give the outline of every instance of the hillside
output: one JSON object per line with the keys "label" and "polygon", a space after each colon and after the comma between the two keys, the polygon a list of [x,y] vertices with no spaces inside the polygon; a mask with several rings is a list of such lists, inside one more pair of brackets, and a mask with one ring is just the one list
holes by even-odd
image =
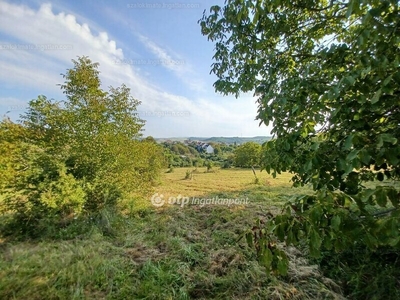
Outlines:
{"label": "hillside", "polygon": [[191,140],[202,141],[207,143],[211,142],[218,143],[232,144],[236,143],[237,144],[241,144],[252,141],[261,144],[272,139],[272,137],[270,136],[257,136],[253,137],[180,137],[162,138],[158,138],[154,139],[158,142],[173,141],[178,141],[182,142],[185,140]]}

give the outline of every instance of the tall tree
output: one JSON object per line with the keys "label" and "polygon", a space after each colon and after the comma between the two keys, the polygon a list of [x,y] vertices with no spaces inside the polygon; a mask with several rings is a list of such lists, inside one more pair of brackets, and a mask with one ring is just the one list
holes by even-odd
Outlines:
{"label": "tall tree", "polygon": [[[25,221],[44,218],[52,211],[55,216],[71,212],[96,211],[108,204],[116,204],[118,200],[124,197],[134,198],[146,195],[157,178],[163,163],[162,149],[156,144],[148,141],[140,142],[144,121],[139,118],[136,110],[140,102],[130,95],[130,89],[124,85],[117,88],[110,87],[108,93],[102,90],[97,63],[93,63],[88,57],[79,57],[63,76],[66,81],[60,86],[67,98],[63,101],[54,101],[41,96],[29,103],[28,111],[21,116],[21,125],[4,122],[0,123],[0,153],[8,152],[7,157],[0,160],[0,170],[7,173],[0,182],[0,187],[7,186],[7,204],[5,209],[18,211]],[[10,162],[19,162],[10,168]]]}
{"label": "tall tree", "polygon": [[69,170],[76,178],[97,181],[109,184],[129,184],[132,189],[139,177],[131,173],[137,171],[135,164],[141,160],[132,157],[133,149],[138,145],[144,121],[139,118],[136,110],[140,102],[130,95],[130,89],[123,85],[117,88],[110,87],[109,92],[102,91],[97,62],[93,63],[88,57],[80,57],[73,61],[74,67],[68,70],[63,76],[66,81],[60,86],[67,99],[58,103],[41,96],[36,100],[31,101],[27,114],[22,117],[24,126],[32,132],[33,141],[45,145],[59,155],[63,155]]}
{"label": "tall tree", "polygon": [[[373,250],[381,246],[400,248],[399,227],[399,192],[387,181],[374,188],[366,188],[364,182],[387,179],[398,181],[400,177],[400,17],[398,1],[366,0],[362,1],[312,0],[299,1],[283,0],[259,0],[255,1],[227,0],[224,7],[214,6],[199,21],[202,33],[216,44],[212,71],[218,78],[214,85],[217,92],[238,95],[243,92],[253,91],[258,98],[258,119],[267,126],[272,122],[275,139],[267,144],[262,166],[269,172],[278,173],[282,171],[292,172],[295,186],[311,183],[316,193],[314,197],[300,198],[288,206],[287,214],[275,220],[274,233],[289,244],[297,244],[301,236],[308,240],[311,255],[319,257],[321,248],[341,251],[357,243],[364,245]],[[266,243],[266,248],[259,250],[267,267],[274,267],[271,244]],[[377,220],[373,215],[377,207],[395,209],[385,221]],[[296,210],[299,217],[292,217],[291,208]],[[285,264],[280,263],[281,272],[285,272]]]}
{"label": "tall tree", "polygon": [[261,152],[261,145],[254,142],[248,142],[237,147],[234,152],[234,161],[236,166],[239,167],[244,167],[248,168],[257,166],[257,168],[260,164]]}

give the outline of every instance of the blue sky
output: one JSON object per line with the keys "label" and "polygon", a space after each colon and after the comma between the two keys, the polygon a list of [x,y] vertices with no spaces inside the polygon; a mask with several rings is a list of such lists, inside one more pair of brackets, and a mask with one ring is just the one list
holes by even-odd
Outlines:
{"label": "blue sky", "polygon": [[141,117],[146,120],[144,135],[158,137],[221,136],[246,136],[269,135],[270,129],[256,121],[257,105],[252,94],[245,94],[237,99],[232,96],[225,97],[214,92],[213,83],[217,78],[210,74],[214,45],[201,35],[200,27],[197,22],[201,17],[204,9],[208,10],[214,4],[223,5],[223,0],[188,1],[180,2],[131,0],[119,1],[15,1],[0,1],[0,116],[7,114],[15,121],[24,110],[28,101],[42,95],[59,100],[64,100],[63,95],[58,85],[63,82],[62,73],[73,66],[71,60],[78,56],[87,55],[93,61],[100,63],[100,77],[105,91],[110,86],[116,87],[124,83],[131,88],[131,95],[142,102],[138,109]]}

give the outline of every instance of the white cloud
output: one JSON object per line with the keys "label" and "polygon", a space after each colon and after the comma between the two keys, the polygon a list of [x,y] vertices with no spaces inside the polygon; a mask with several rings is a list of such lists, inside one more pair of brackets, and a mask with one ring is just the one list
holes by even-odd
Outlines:
{"label": "white cloud", "polygon": [[0,97],[0,106],[3,107],[6,111],[22,111],[26,109],[26,102],[21,100],[17,98],[11,97]]}
{"label": "white cloud", "polygon": [[[117,86],[124,82],[130,88],[133,96],[142,101],[139,111],[189,112],[190,116],[176,117],[178,116],[149,117],[146,126],[146,133],[157,137],[164,136],[185,136],[236,135],[242,135],[269,134],[266,128],[258,129],[254,118],[256,111],[253,98],[244,98],[239,101],[220,97],[216,95],[208,99],[196,99],[196,95],[191,99],[166,92],[148,81],[134,66],[127,64],[116,64],[116,61],[125,59],[123,51],[105,30],[96,31],[86,23],[81,23],[73,13],[54,13],[50,4],[42,4],[37,11],[26,6],[0,1],[0,33],[12,37],[12,44],[29,45],[71,45],[73,49],[63,50],[42,50],[36,49],[0,50],[0,81],[2,85],[9,86],[15,89],[23,89],[28,90],[33,87],[42,91],[43,94],[58,92],[60,97],[62,96],[58,86],[63,80],[59,74],[72,66],[71,59],[84,55],[89,56],[92,61],[100,63],[100,74],[104,87]],[[195,80],[189,64],[177,65],[165,65],[187,84],[194,89],[201,88],[202,80]],[[173,60],[180,60],[180,56],[162,48],[148,38],[142,37],[142,41],[146,46],[158,59]],[[0,41],[0,45],[11,44],[4,36]],[[7,98],[0,98],[0,103],[4,104]]]}
{"label": "white cloud", "polygon": [[170,70],[187,85],[193,90],[198,91],[204,90],[205,86],[204,82],[200,79],[196,75],[188,61],[187,61],[181,56],[175,53],[168,53],[170,52],[156,44],[155,42],[146,37],[142,35],[138,34],[139,39],[157,58],[165,68]]}

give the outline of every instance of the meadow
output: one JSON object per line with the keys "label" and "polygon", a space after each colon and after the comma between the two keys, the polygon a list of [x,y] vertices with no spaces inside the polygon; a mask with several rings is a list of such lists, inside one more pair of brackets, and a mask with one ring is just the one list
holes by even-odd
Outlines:
{"label": "meadow", "polygon": [[[307,187],[294,189],[290,183],[291,174],[283,174],[275,178],[263,172],[257,172],[259,181],[256,185],[254,175],[250,169],[215,169],[211,172],[206,172],[206,168],[178,168],[169,173],[164,170],[161,180],[153,191],[166,199],[179,195],[190,197],[249,198],[246,205],[166,205],[154,207],[149,199],[124,203],[126,209],[123,215],[108,209],[102,210],[96,217],[77,219],[66,228],[49,233],[36,240],[4,239],[0,241],[0,299],[342,299],[341,291],[336,283],[322,275],[316,266],[309,263],[298,249],[284,248],[291,259],[288,276],[277,277],[267,274],[258,262],[253,249],[248,248],[243,236],[255,223],[257,219],[267,219],[270,213],[278,212],[281,205],[293,195],[311,192]],[[191,179],[185,179],[187,171],[194,171]]]}

